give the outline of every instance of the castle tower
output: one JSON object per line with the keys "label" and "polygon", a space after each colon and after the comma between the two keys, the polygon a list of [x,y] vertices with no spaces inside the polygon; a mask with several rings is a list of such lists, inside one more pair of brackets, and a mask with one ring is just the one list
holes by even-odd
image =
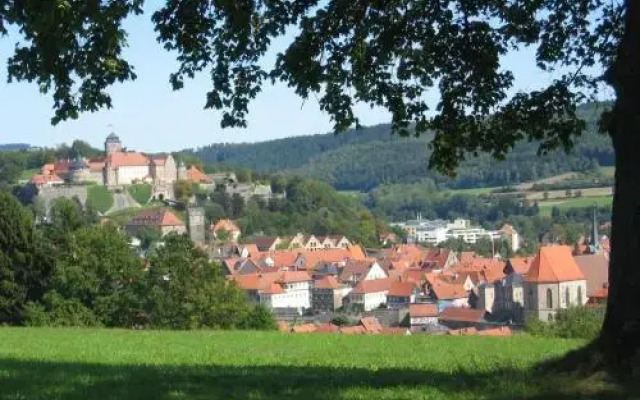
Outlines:
{"label": "castle tower", "polygon": [[205,215],[204,208],[200,207],[191,207],[187,209],[187,218],[189,233],[191,240],[197,245],[205,245]]}
{"label": "castle tower", "polygon": [[596,212],[598,208],[594,207],[593,211],[591,239],[590,247],[591,253],[595,254],[600,252],[600,248],[598,228]]}
{"label": "castle tower", "polygon": [[183,181],[188,179],[187,173],[187,169],[185,164],[184,161],[181,160],[178,166],[177,171],[177,179],[179,180],[183,180]]}
{"label": "castle tower", "polygon": [[118,136],[116,135],[112,132],[112,133],[108,135],[105,141],[105,154],[108,155],[119,152],[122,152],[123,148],[122,144]]}

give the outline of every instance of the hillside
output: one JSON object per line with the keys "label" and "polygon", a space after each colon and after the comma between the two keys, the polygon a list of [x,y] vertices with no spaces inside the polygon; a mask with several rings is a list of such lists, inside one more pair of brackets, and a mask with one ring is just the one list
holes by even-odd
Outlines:
{"label": "hillside", "polygon": [[504,162],[497,162],[487,155],[480,155],[465,162],[458,171],[458,175],[453,181],[427,169],[431,135],[425,135],[419,138],[405,138],[391,135],[389,125],[380,125],[338,135],[330,134],[296,137],[251,144],[217,144],[187,151],[209,164],[221,163],[249,168],[261,172],[286,171],[324,180],[339,189],[367,191],[381,184],[410,183],[429,178],[442,186],[458,188],[509,185],[542,178],[570,171],[582,171],[599,165],[608,166],[613,164],[613,151],[608,137],[596,133],[597,121],[605,104],[595,103],[582,106],[579,111],[588,124],[585,134],[577,141],[574,151],[569,156],[559,150],[540,158],[537,154],[537,143],[519,143]]}
{"label": "hillside", "polygon": [[26,150],[32,147],[31,146],[31,145],[23,143],[10,143],[6,144],[0,144],[0,152],[5,151],[13,151]]}
{"label": "hillside", "polygon": [[302,335],[258,332],[222,332],[200,331],[180,332],[123,330],[2,328],[0,332],[0,399],[210,399],[313,399],[317,400],[350,399],[499,399],[598,398],[606,394],[621,398],[632,394],[630,388],[623,389],[604,382],[602,377],[587,380],[533,370],[536,364],[564,354],[583,343],[575,340],[540,339],[522,335],[509,338],[435,336],[354,336],[323,334]]}

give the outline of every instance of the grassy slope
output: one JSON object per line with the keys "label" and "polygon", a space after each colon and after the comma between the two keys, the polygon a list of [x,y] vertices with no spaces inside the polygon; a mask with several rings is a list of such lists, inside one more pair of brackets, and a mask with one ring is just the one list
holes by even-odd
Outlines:
{"label": "grassy slope", "polygon": [[13,328],[1,328],[0,333],[0,399],[210,399],[246,398],[265,399],[453,399],[576,398],[576,389],[594,394],[604,388],[600,381],[579,381],[566,376],[541,376],[531,371],[533,366],[582,345],[579,341],[539,339],[529,337],[495,338],[472,337],[295,335],[291,334],[243,332],[160,332],[147,331]]}
{"label": "grassy slope", "polygon": [[102,213],[107,212],[113,205],[114,201],[113,194],[109,192],[105,186],[97,185],[88,186],[87,193],[87,201],[97,210]]}
{"label": "grassy slope", "polygon": [[152,185],[148,184],[137,184],[129,186],[129,192],[134,199],[140,204],[143,205],[147,204],[151,196],[152,190]]}

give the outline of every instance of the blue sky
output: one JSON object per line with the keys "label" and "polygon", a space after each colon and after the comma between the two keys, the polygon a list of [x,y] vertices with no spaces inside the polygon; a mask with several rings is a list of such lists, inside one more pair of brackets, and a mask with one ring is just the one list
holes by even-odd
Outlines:
{"label": "blue sky", "polygon": [[[118,134],[128,148],[150,152],[169,151],[223,142],[253,142],[279,138],[328,132],[331,128],[330,118],[321,112],[315,99],[304,101],[297,97],[293,91],[282,84],[266,87],[250,106],[250,112],[247,129],[223,129],[219,127],[220,113],[204,109],[205,94],[210,86],[208,77],[203,75],[187,83],[182,91],[174,92],[169,85],[168,76],[176,67],[174,55],[168,53],[156,42],[150,15],[160,1],[147,2],[147,13],[126,21],[126,28],[129,32],[129,47],[126,51],[126,58],[135,66],[138,77],[136,81],[116,85],[111,90],[114,108],[90,114],[82,114],[78,120],[60,123],[56,128],[50,125],[52,99],[48,96],[40,94],[37,85],[26,83],[6,83],[6,70],[5,61],[12,53],[16,37],[0,38],[0,105],[2,120],[0,143],[24,142],[42,146],[52,146],[80,138],[99,148],[111,129]],[[530,51],[524,51],[505,57],[503,65],[516,73],[516,89],[527,90],[540,87],[549,81],[550,77],[536,69]],[[358,114],[365,126],[387,122],[390,115],[383,110],[362,106],[358,107]],[[273,54],[285,46],[286,39],[276,43]]]}

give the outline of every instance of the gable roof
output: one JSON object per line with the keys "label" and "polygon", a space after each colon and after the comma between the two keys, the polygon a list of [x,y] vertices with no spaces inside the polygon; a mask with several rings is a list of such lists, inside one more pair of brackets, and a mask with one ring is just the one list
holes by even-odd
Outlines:
{"label": "gable roof", "polygon": [[49,183],[62,183],[65,181],[64,180],[60,178],[60,177],[53,173],[52,174],[46,175],[41,175],[37,174],[32,176],[31,181],[32,184],[37,185],[43,185]]}
{"label": "gable roof", "polygon": [[201,171],[196,167],[193,164],[187,171],[187,180],[197,183],[213,183],[213,180],[208,176]]}
{"label": "gable roof", "polygon": [[185,226],[184,222],[171,212],[165,209],[161,209],[159,210],[147,210],[138,214],[132,218],[129,225],[138,226],[155,226],[159,227],[168,226]]}
{"label": "gable roof", "polygon": [[257,246],[260,251],[268,251],[274,244],[279,238],[280,237],[256,237],[254,240],[254,244]]}
{"label": "gable roof", "polygon": [[147,166],[150,161],[148,157],[141,153],[135,152],[117,152],[108,155],[107,162],[114,168],[126,166]]}
{"label": "gable roof", "polygon": [[367,317],[361,318],[359,324],[364,328],[367,333],[378,333],[382,330],[382,326],[379,320],[375,317],[371,316],[372,317]]}
{"label": "gable roof", "polygon": [[433,303],[426,304],[409,304],[409,314],[411,318],[432,317],[437,317],[439,313],[438,312],[438,305]]}
{"label": "gable roof", "polygon": [[513,257],[506,262],[512,266],[514,272],[518,274],[525,275],[528,271],[533,258],[529,257]]}
{"label": "gable roof", "polygon": [[415,284],[410,282],[404,282],[394,281],[391,285],[390,290],[389,288],[388,296],[401,297],[410,297],[413,293],[415,288]]}
{"label": "gable roof", "polygon": [[367,280],[363,280],[358,283],[351,293],[356,294],[361,294],[374,293],[388,291],[391,285],[391,282],[389,278],[382,278],[384,279]]}
{"label": "gable roof", "polygon": [[304,268],[308,270],[314,270],[320,262],[341,262],[350,258],[349,250],[345,249],[321,249],[316,251],[310,251],[298,250],[298,257],[304,260]]}
{"label": "gable roof", "polygon": [[446,283],[442,279],[436,278],[430,286],[431,289],[438,300],[448,300],[466,298],[468,297],[468,293],[461,284]]}
{"label": "gable roof", "polygon": [[271,259],[273,263],[272,267],[283,268],[291,267],[294,265],[296,258],[296,254],[289,251],[274,251],[276,252],[260,253],[262,254],[259,260],[260,264],[265,266],[269,264],[267,264],[267,259]]}
{"label": "gable roof", "polygon": [[213,233],[223,229],[228,231],[231,232],[237,232],[241,230],[238,227],[234,222],[229,219],[221,219],[215,223],[212,228]]}
{"label": "gable roof", "polygon": [[281,273],[281,278],[278,280],[283,283],[302,282],[311,281],[312,279],[309,274],[305,271],[285,271]]}
{"label": "gable roof", "polygon": [[327,275],[320,279],[315,282],[314,287],[318,289],[336,289],[340,287],[340,285],[336,278],[330,275]]}
{"label": "gable roof", "polygon": [[358,280],[364,279],[371,269],[377,262],[375,259],[367,259],[365,260],[349,260],[345,265],[339,275],[339,279],[343,281]]}
{"label": "gable roof", "polygon": [[525,282],[540,283],[553,283],[558,282],[583,280],[586,278],[576,263],[569,246],[544,246],[539,249],[538,254],[534,259],[525,278]]}
{"label": "gable roof", "polygon": [[476,323],[484,321],[484,315],[485,311],[481,309],[464,308],[456,307],[447,307],[440,313],[439,320],[449,321],[466,322]]}

